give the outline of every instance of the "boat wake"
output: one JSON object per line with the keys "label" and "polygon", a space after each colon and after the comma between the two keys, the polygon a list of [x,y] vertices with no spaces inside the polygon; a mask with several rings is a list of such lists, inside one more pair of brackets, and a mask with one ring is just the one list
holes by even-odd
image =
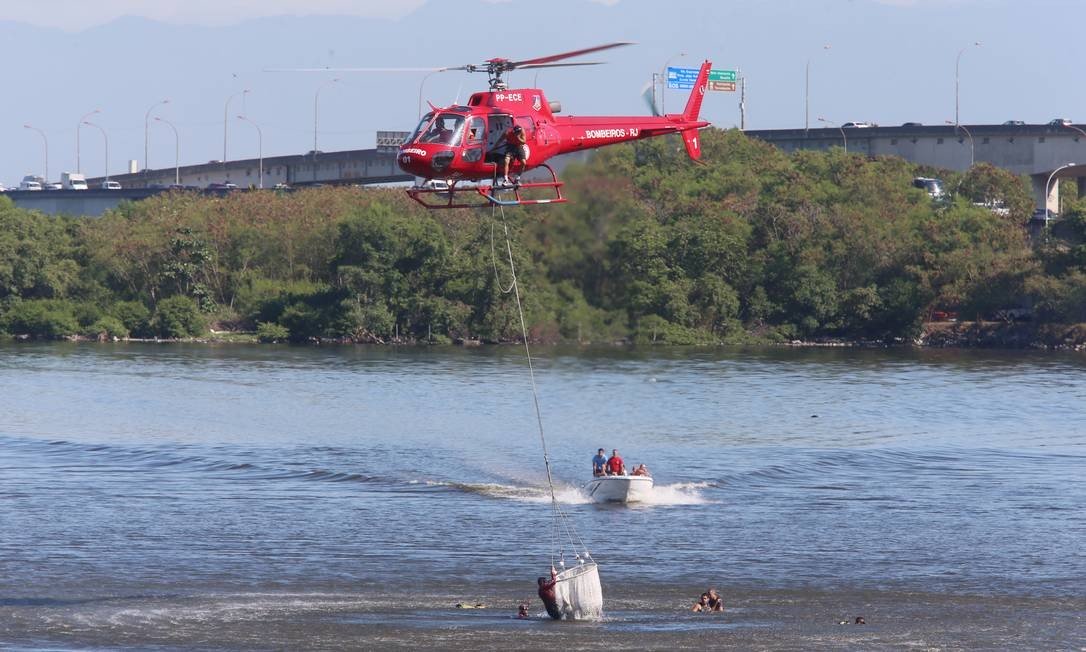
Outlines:
{"label": "boat wake", "polygon": [[[550,503],[550,496],[546,486],[514,485],[495,483],[467,483],[436,481],[424,481],[423,484],[433,487],[444,487],[461,492],[474,494],[497,499],[509,499],[532,503]],[[637,505],[660,506],[674,506],[712,504],[716,502],[703,496],[702,491],[713,486],[707,482],[689,482],[654,486],[652,491]],[[565,484],[555,484],[555,494],[559,503],[570,505],[590,504],[594,502],[583,488]]]}
{"label": "boat wake", "polygon": [[[454,490],[499,499],[509,499],[533,503],[549,503],[551,499],[548,489],[542,486],[510,485],[495,483],[466,483],[435,481],[425,481],[426,486],[447,487]],[[555,484],[555,496],[559,503],[572,505],[589,503],[593,501],[578,487],[561,484]]]}
{"label": "boat wake", "polygon": [[648,505],[671,506],[712,504],[717,502],[704,496],[702,490],[710,488],[712,483],[704,482],[685,482],[687,483],[657,484],[641,504]]}

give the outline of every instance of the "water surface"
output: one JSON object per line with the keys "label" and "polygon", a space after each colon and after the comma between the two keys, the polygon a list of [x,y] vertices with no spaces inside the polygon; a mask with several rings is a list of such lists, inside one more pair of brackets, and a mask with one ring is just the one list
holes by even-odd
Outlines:
{"label": "water surface", "polygon": [[[1085,644],[1086,518],[1086,359],[1080,354],[854,350],[540,350],[536,368],[544,423],[559,499],[601,567],[608,619],[593,625],[510,619],[550,560],[551,513],[523,352],[513,347],[473,349],[11,344],[0,346],[0,644],[28,649],[160,648],[353,649],[360,647],[673,647],[716,645],[776,647],[1073,647]],[[589,504],[580,490],[596,447],[618,448],[628,463],[648,463],[658,484],[653,503],[633,508]],[[696,617],[685,609],[710,584],[721,590],[729,609],[723,617]],[[841,626],[837,622],[862,612],[869,626]],[[488,609],[456,610],[463,601],[486,603]]]}

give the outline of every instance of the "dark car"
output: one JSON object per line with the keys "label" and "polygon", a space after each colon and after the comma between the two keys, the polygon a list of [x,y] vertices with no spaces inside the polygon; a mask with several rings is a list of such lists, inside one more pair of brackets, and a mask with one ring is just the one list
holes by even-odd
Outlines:
{"label": "dark car", "polygon": [[1003,122],[1003,126],[1025,126],[1025,122],[1021,120],[1008,120]]}
{"label": "dark car", "polygon": [[207,190],[218,191],[229,191],[238,190],[238,185],[231,183],[212,183],[207,185]]}
{"label": "dark car", "polygon": [[922,123],[918,122],[906,122],[901,125],[903,127],[919,127],[923,126]]}

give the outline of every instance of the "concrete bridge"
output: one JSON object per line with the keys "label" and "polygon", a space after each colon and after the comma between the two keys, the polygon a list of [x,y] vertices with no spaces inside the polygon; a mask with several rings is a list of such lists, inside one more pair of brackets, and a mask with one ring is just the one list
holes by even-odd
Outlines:
{"label": "concrete bridge", "polygon": [[[203,188],[213,184],[233,183],[240,188],[272,188],[279,184],[292,186],[322,184],[369,184],[413,181],[414,177],[403,172],[397,165],[398,150],[394,148],[349,150],[237,160],[225,162],[213,161],[203,164],[164,168],[119,175],[110,175],[110,180],[119,182],[123,188],[154,188],[175,184]],[[99,186],[104,178],[87,179],[91,187]]]}
{"label": "concrete bridge", "polygon": [[[293,187],[321,184],[330,185],[380,184],[413,181],[414,177],[402,172],[396,164],[397,149],[382,148],[272,157],[231,161],[224,164],[220,161],[110,176],[109,180],[121,183],[122,190],[100,190],[104,177],[88,178],[89,190],[11,191],[5,193],[18,207],[47,213],[97,217],[125,201],[137,201],[166,190],[178,180],[180,185],[210,193],[222,194],[223,190],[208,190],[208,185],[231,183],[241,188],[258,188],[263,178],[263,188],[270,189],[281,183]],[[263,164],[263,177],[259,174]]]}
{"label": "concrete bridge", "polygon": [[[745,131],[747,135],[773,144],[787,152],[806,149],[819,150],[844,146],[849,151],[870,156],[897,156],[915,163],[956,170],[967,170],[973,163],[987,162],[1020,175],[1030,175],[1037,208],[1059,212],[1059,195],[1057,179],[1076,178],[1080,196],[1086,196],[1086,130],[1080,126],[1050,125],[961,125],[919,126],[766,130]],[[1047,191],[1049,176],[1058,169]],[[1079,164],[1064,168],[1069,162]]]}

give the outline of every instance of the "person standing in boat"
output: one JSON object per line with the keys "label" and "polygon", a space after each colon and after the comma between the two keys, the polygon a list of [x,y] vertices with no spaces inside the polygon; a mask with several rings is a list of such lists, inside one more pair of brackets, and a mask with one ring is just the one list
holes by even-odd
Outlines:
{"label": "person standing in boat", "polygon": [[611,457],[607,461],[607,475],[627,475],[627,471],[623,461],[618,452],[617,449],[613,449]]}
{"label": "person standing in boat", "polygon": [[539,577],[537,581],[538,587],[538,594],[551,618],[557,620],[561,619],[562,613],[558,606],[555,588],[557,580],[557,574],[556,569],[552,566],[550,570],[550,580],[548,581],[546,577]]}
{"label": "person standing in boat", "polygon": [[604,448],[599,448],[596,456],[592,457],[592,473],[593,477],[598,477],[606,474],[606,467],[608,458],[606,457]]}

